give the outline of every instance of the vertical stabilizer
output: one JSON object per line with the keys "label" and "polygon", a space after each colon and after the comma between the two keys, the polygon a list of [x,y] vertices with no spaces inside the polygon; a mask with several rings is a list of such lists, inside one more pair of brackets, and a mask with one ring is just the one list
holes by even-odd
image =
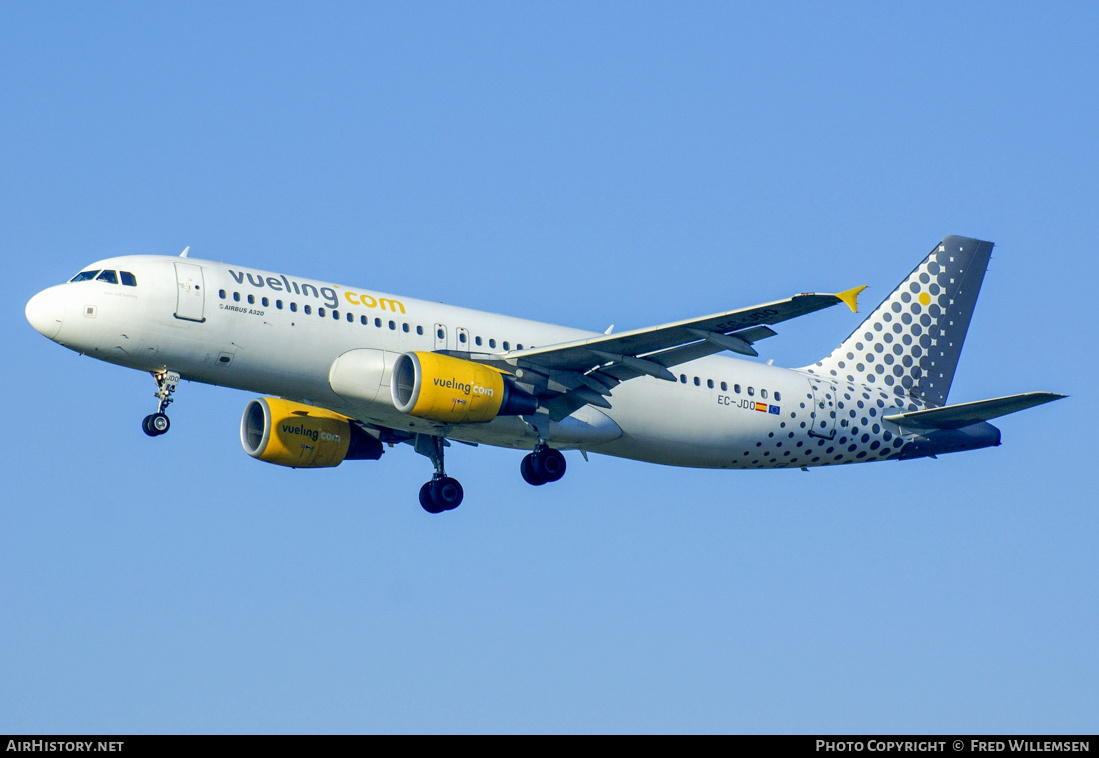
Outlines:
{"label": "vertical stabilizer", "polygon": [[943,239],[915,269],[830,356],[804,370],[832,381],[875,385],[898,395],[920,399],[924,404],[935,407],[945,404],[994,243],[950,235]]}

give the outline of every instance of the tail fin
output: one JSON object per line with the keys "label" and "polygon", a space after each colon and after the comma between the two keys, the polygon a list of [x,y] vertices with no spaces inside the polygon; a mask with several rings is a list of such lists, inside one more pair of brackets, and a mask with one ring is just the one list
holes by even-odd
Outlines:
{"label": "tail fin", "polygon": [[831,355],[805,370],[828,379],[881,386],[899,395],[920,399],[928,406],[937,407],[945,404],[993,246],[991,242],[950,235],[943,239],[913,271]]}

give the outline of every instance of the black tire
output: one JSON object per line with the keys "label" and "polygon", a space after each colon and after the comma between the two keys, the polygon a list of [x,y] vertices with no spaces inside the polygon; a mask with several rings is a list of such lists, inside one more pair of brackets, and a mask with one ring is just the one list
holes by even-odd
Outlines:
{"label": "black tire", "polygon": [[148,415],[143,419],[142,424],[142,429],[147,436],[153,437],[158,436],[158,433],[153,429],[151,425],[152,415]]}
{"label": "black tire", "polygon": [[441,513],[444,509],[436,505],[433,495],[433,486],[434,482],[427,482],[421,488],[419,494],[419,501],[423,509],[427,512],[433,514]]}
{"label": "black tire", "polygon": [[464,492],[462,487],[458,481],[450,477],[445,477],[434,481],[433,480],[431,490],[435,504],[443,510],[452,510],[458,507],[461,503],[464,497]]}
{"label": "black tire", "polygon": [[520,467],[520,471],[524,481],[533,486],[541,486],[547,482],[538,476],[535,471],[532,463],[533,455],[529,454],[522,459]]}
{"label": "black tire", "polygon": [[167,432],[170,427],[170,421],[166,414],[162,413],[157,413],[148,417],[149,421],[148,422],[149,426],[155,433],[155,435],[161,435]]}
{"label": "black tire", "polygon": [[562,478],[566,470],[566,462],[562,453],[556,449],[545,448],[533,454],[532,466],[536,475],[545,482],[555,482]]}

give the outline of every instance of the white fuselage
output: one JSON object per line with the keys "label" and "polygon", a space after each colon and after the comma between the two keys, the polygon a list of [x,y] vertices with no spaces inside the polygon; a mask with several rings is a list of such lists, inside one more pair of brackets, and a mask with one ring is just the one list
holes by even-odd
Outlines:
{"label": "white fuselage", "polygon": [[[28,304],[27,315],[37,330],[66,347],[102,360],[145,371],[175,370],[185,379],[279,396],[320,406],[380,427],[438,434],[440,425],[398,412],[391,400],[388,372],[397,356],[408,351],[469,351],[501,354],[522,348],[543,347],[593,336],[592,332],[349,287],[202,260],[156,256],[126,256],[95,262],[87,270],[129,271],[136,279],[136,287],[94,279],[63,284],[43,291]],[[901,446],[901,429],[881,419],[886,413],[923,407],[916,401],[902,403],[879,388],[830,383],[800,370],[780,368],[717,354],[672,368],[678,382],[643,376],[619,384],[609,396],[610,410],[586,406],[549,429],[552,445],[671,465],[718,468],[798,467],[883,459]],[[484,423],[446,427],[445,435],[459,440],[530,450],[539,440],[533,426],[513,415]],[[383,357],[385,368],[378,386],[355,388],[355,368],[364,350]]]}

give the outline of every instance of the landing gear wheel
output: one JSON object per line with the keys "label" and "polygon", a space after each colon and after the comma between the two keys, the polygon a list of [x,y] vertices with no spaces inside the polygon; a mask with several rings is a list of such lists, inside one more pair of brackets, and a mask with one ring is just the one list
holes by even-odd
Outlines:
{"label": "landing gear wheel", "polygon": [[419,494],[419,501],[424,510],[432,514],[442,513],[444,509],[436,504],[432,495],[432,486],[435,482],[427,482],[421,488]]}
{"label": "landing gear wheel", "polygon": [[164,413],[156,413],[145,417],[142,423],[142,429],[148,436],[153,437],[161,435],[167,432],[170,427],[170,420]]}
{"label": "landing gear wheel", "polygon": [[528,454],[521,460],[520,470],[522,477],[527,483],[533,486],[540,486],[546,483],[547,480],[539,477],[535,472],[532,462],[533,454]]}
{"label": "landing gear wheel", "polygon": [[432,487],[433,499],[437,505],[441,506],[445,510],[452,510],[458,507],[462,502],[464,495],[463,489],[457,480],[449,477],[443,477],[432,482]]}
{"label": "landing gear wheel", "polygon": [[532,454],[531,466],[537,477],[545,482],[555,482],[562,478],[566,469],[566,462],[562,453],[556,449],[544,448]]}
{"label": "landing gear wheel", "polygon": [[429,513],[436,514],[457,508],[462,502],[464,495],[463,489],[458,481],[449,477],[440,477],[424,484],[420,489],[419,498],[421,506]]}
{"label": "landing gear wheel", "polygon": [[150,416],[149,426],[159,435],[166,433],[170,427],[170,421],[166,414],[162,413],[157,413]]}

